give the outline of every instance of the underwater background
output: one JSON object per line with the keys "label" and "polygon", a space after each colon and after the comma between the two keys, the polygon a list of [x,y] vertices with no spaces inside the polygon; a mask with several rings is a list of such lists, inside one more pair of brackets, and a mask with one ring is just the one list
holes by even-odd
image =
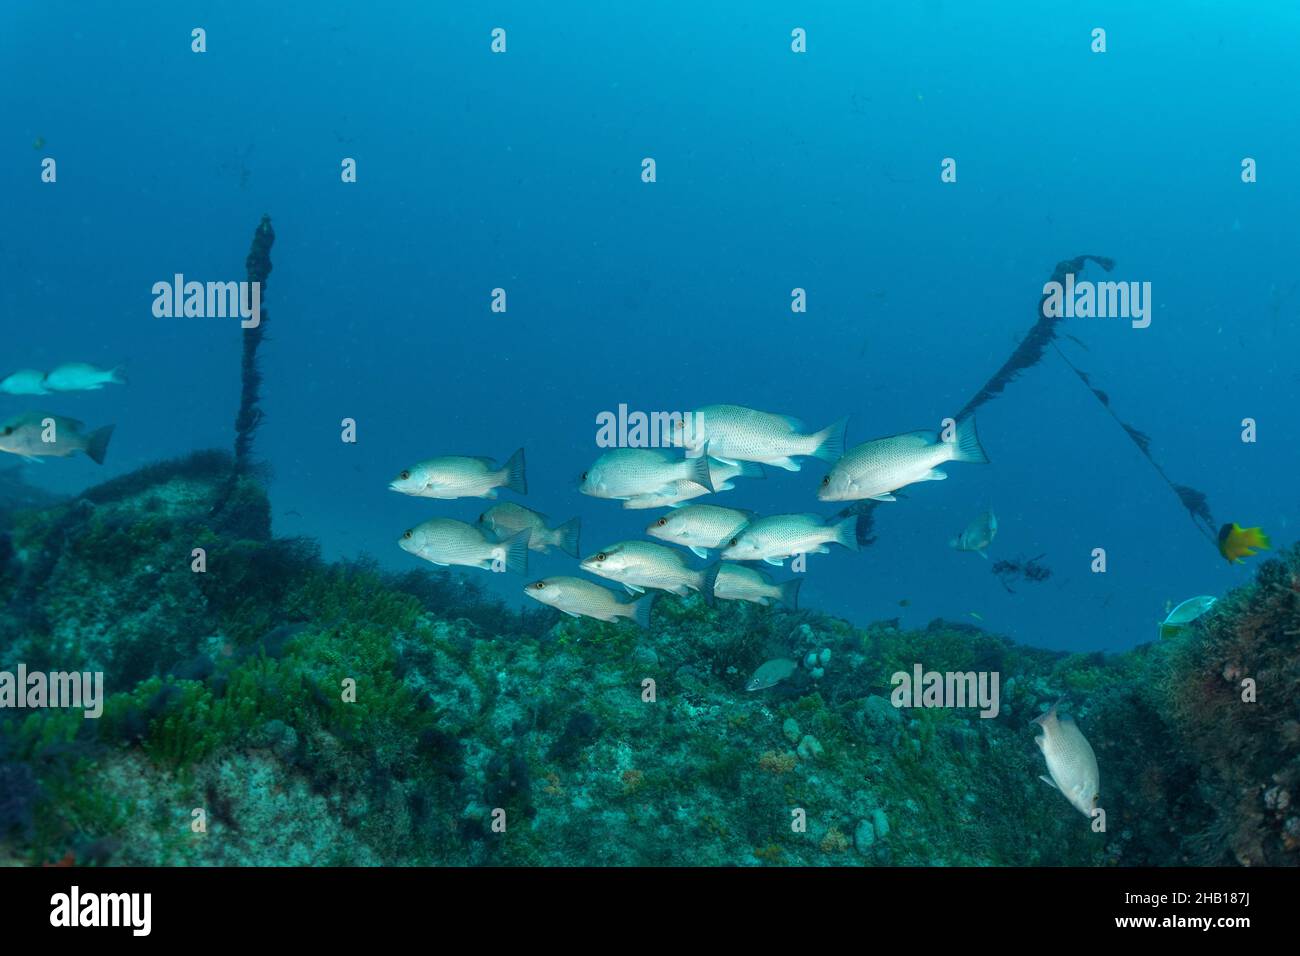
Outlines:
{"label": "underwater background", "polygon": [[[1292,254],[1300,195],[1287,164],[1297,150],[1296,10],[1286,5],[931,3],[746,4],[742,10],[674,3],[599,12],[588,5],[316,4],[5,4],[0,13],[2,375],[74,361],[125,367],[126,385],[44,396],[0,394],[0,420],[38,409],[115,429],[107,457],[0,461],[0,668],[103,671],[109,700],[99,721],[66,711],[0,711],[0,857],[17,863],[268,864],[1046,864],[1296,863],[1300,828],[1289,794],[1300,781],[1295,528],[1300,281]],[[937,425],[973,398],[1025,340],[1056,264],[1086,254],[1115,260],[1109,279],[1152,283],[1152,323],[1066,318],[1048,350],[977,411],[989,465],[962,464],[871,509],[871,545],[809,557],[797,610],[662,596],[649,629],[570,618],[526,600],[525,582],[581,572],[568,554],[530,554],[528,576],[435,568],[396,547],[402,531],[436,516],[475,522],[489,501],[415,499],[387,489],[398,471],[433,455],[527,456],[528,494],[501,497],[582,524],[581,555],[642,533],[654,515],[579,493],[603,411],[683,411],[725,402],[796,416],[816,430],[848,415],[848,445]],[[245,254],[264,213],[274,222],[254,470],[231,471],[243,338],[236,319],[153,316],[154,282],[243,280]],[[1104,835],[1045,784],[1032,718],[1063,697],[1095,749],[1110,829]],[[1001,715],[889,707],[890,674],[914,666],[1001,673]],[[760,512],[837,512],[815,496],[828,464],[807,459],[702,501]],[[1212,538],[1229,522],[1264,528],[1273,548],[1239,565],[1225,562]],[[756,693],[744,687],[760,664],[828,650],[829,664]],[[1162,640],[1156,628],[1171,606],[1199,594],[1219,597],[1212,614]],[[988,562],[948,543],[985,509],[998,515]],[[1152,465],[1206,499],[1215,524],[1200,522]],[[1044,580],[994,574],[995,562],[1036,559]],[[1240,704],[1242,676],[1260,679],[1260,702]],[[791,833],[790,807],[807,809],[808,832]],[[190,571],[193,547],[207,549],[209,571]],[[357,703],[338,699],[342,679],[357,680]],[[495,807],[517,823],[492,831]]]}

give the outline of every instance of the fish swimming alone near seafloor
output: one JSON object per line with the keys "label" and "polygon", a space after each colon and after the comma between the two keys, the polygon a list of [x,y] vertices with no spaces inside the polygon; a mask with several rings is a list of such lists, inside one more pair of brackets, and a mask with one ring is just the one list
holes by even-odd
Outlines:
{"label": "fish swimming alone near seafloor", "polygon": [[819,515],[809,513],[774,515],[756,519],[730,540],[722,550],[721,558],[731,561],[761,561],[780,567],[784,560],[802,554],[828,553],[828,544],[835,543],[854,551],[860,550],[857,532],[859,516],[852,515],[829,524]]}
{"label": "fish swimming alone near seafloor", "polygon": [[[657,496],[672,492],[671,486],[678,481],[690,482],[702,488],[701,494],[714,491],[708,458],[688,459],[661,449],[635,448],[617,448],[604,453],[581,475],[579,492],[594,497],[626,501],[639,496]],[[656,503],[645,507],[658,507]]]}
{"label": "fish swimming alone near seafloor", "polygon": [[497,488],[505,488],[520,494],[526,494],[524,450],[520,447],[502,467],[497,469],[494,459],[484,457],[446,456],[429,459],[402,471],[389,485],[390,489],[408,495],[447,500],[465,497],[497,498]]}
{"label": "fish swimming alone near seafloor", "polygon": [[798,610],[798,593],[804,579],[797,577],[777,585],[763,572],[745,565],[724,562],[720,567],[714,582],[713,594],[718,599],[747,601],[769,607],[774,602],[780,602],[788,611]]}
{"label": "fish swimming alone near seafloor", "polygon": [[1042,780],[1060,791],[1076,809],[1090,817],[1096,808],[1099,795],[1099,771],[1094,751],[1071,717],[1058,715],[1059,702],[1033,721],[1044,731],[1035,739],[1046,760],[1049,776],[1039,776]]}
{"label": "fish swimming alone near seafloor", "polygon": [[798,668],[798,662],[787,658],[777,658],[766,662],[758,667],[749,679],[746,685],[746,690],[751,692],[765,689],[774,686],[792,675]]}
{"label": "fish swimming alone near seafloor", "polygon": [[126,384],[123,367],[117,366],[108,370],[100,369],[93,365],[85,363],[64,363],[46,374],[43,383],[49,391],[60,392],[99,390],[106,384]]}
{"label": "fish swimming alone near seafloor", "polygon": [[663,545],[640,541],[624,541],[609,546],[583,560],[580,565],[583,570],[619,582],[630,592],[638,592],[650,587],[668,591],[680,596],[696,591],[702,592],[708,602],[713,600],[713,580],[717,573],[717,564],[703,570],[691,569],[680,552]]}
{"label": "fish swimming alone near seafloor", "polygon": [[645,595],[622,601],[616,593],[601,585],[583,579],[567,576],[555,576],[531,583],[523,589],[528,597],[555,608],[573,617],[587,617],[609,622],[625,619],[633,621],[642,628],[649,628],[654,595]]}
{"label": "fish swimming alone near seafloor", "polygon": [[522,574],[526,574],[529,539],[528,531],[521,531],[500,542],[480,527],[449,518],[434,518],[404,532],[398,543],[403,550],[439,566],[463,566]]}
{"label": "fish swimming alone near seafloor", "polygon": [[477,523],[488,529],[500,539],[504,539],[522,530],[530,531],[529,549],[541,553],[549,552],[552,547],[556,547],[574,557],[579,557],[580,518],[575,517],[555,527],[548,527],[549,520],[545,515],[513,502],[502,502],[491,507],[480,515]]}
{"label": "fish swimming alone near seafloor", "polygon": [[78,420],[41,412],[29,412],[15,416],[0,426],[0,451],[12,453],[32,462],[39,462],[44,457],[67,457],[81,450],[97,464],[103,463],[114,426],[108,425],[88,434],[83,433],[84,424]]}
{"label": "fish swimming alone near seafloor", "polygon": [[711,505],[697,504],[683,507],[660,517],[647,526],[646,533],[652,537],[688,548],[700,558],[709,559],[709,549],[719,549],[756,517],[752,512]]}
{"label": "fish swimming alone near seafloor", "polygon": [[682,435],[681,444],[686,448],[688,457],[701,456],[706,448],[709,455],[727,462],[746,461],[772,465],[790,471],[800,471],[802,466],[793,458],[810,456],[833,462],[843,453],[847,418],[843,418],[815,433],[808,433],[804,424],[793,417],[765,412],[737,405],[719,404],[704,407],[686,416],[675,424]]}
{"label": "fish swimming alone near seafloor", "polygon": [[946,479],[947,475],[937,467],[949,461],[987,463],[989,459],[979,441],[974,416],[957,423],[953,441],[944,441],[938,432],[924,430],[868,441],[848,451],[823,479],[818,492],[819,500],[840,501],[870,499],[881,501],[896,501],[892,492],[915,482]]}
{"label": "fish swimming alone near seafloor", "polygon": [[1207,595],[1194,597],[1183,601],[1169,612],[1164,620],[1158,624],[1159,633],[1162,638],[1178,632],[1184,627],[1204,615],[1217,601],[1216,597]]}
{"label": "fish swimming alone near seafloor", "polygon": [[964,551],[974,551],[987,560],[988,556],[985,550],[992,542],[997,532],[997,522],[996,517],[992,511],[987,511],[971,522],[959,536],[950,540],[950,547]]}
{"label": "fish swimming alone near seafloor", "polygon": [[1270,540],[1260,527],[1243,528],[1235,523],[1228,523],[1221,528],[1218,535],[1218,545],[1221,555],[1230,563],[1244,563],[1241,558],[1252,556],[1259,550],[1268,550],[1271,546]]}
{"label": "fish swimming alone near seafloor", "polygon": [[46,373],[35,369],[21,369],[0,380],[0,392],[13,395],[45,395],[50,393],[44,383]]}

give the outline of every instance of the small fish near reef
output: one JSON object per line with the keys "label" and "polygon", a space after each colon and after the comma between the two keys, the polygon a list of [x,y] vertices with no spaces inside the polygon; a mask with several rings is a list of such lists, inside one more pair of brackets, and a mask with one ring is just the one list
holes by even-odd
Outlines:
{"label": "small fish near reef", "polygon": [[996,517],[992,511],[987,511],[972,521],[959,536],[950,540],[950,547],[963,551],[973,551],[988,561],[986,549],[992,542],[998,530]]}
{"label": "small fish near reef", "polygon": [[529,543],[529,534],[525,529],[500,542],[481,527],[452,519],[434,518],[404,532],[398,543],[403,550],[439,566],[467,566],[487,570],[526,574]]}
{"label": "small fish near reef", "polygon": [[766,662],[757,668],[746,684],[746,690],[751,692],[767,689],[783,681],[792,675],[798,668],[798,662],[785,658],[777,658]]}
{"label": "small fish near reef", "polygon": [[98,464],[103,464],[109,442],[115,426],[108,425],[88,434],[83,433],[84,424],[78,420],[41,412],[30,412],[15,416],[0,426],[0,450],[17,455],[30,462],[40,462],[43,457],[67,457],[77,452],[83,452]]}
{"label": "small fish near reef", "polygon": [[403,470],[389,485],[390,490],[413,496],[447,500],[465,497],[497,498],[497,488],[505,488],[519,494],[526,494],[524,450],[520,447],[502,467],[497,469],[494,459],[483,457],[459,456],[445,456],[426,460]]}
{"label": "small fish near reef", "polygon": [[1215,596],[1197,596],[1184,601],[1171,610],[1163,621],[1158,624],[1160,638],[1164,638],[1175,634],[1210,610],[1217,600]]}
{"label": "small fish near reef", "polygon": [[1033,721],[1044,733],[1034,738],[1044,756],[1050,776],[1041,775],[1040,779],[1062,793],[1077,810],[1090,817],[1096,808],[1099,795],[1099,771],[1094,751],[1071,717],[1058,715],[1059,702]]}
{"label": "small fish near reef", "polygon": [[529,549],[545,554],[556,547],[573,557],[579,557],[580,518],[575,517],[555,527],[550,527],[548,516],[512,502],[502,502],[491,507],[480,515],[478,524],[486,528],[502,540],[522,530],[529,531]]}
{"label": "small fish near reef", "polygon": [[555,608],[572,617],[587,617],[608,622],[624,619],[631,620],[644,630],[650,626],[650,617],[655,595],[641,595],[628,600],[620,599],[616,593],[603,586],[586,580],[568,576],[555,576],[531,583],[524,588],[525,595],[541,603]]}
{"label": "small fish near reef", "polygon": [[1225,524],[1219,531],[1218,540],[1219,551],[1229,564],[1243,564],[1242,558],[1252,556],[1259,550],[1268,550],[1271,546],[1270,540],[1260,527],[1244,528],[1235,523]]}

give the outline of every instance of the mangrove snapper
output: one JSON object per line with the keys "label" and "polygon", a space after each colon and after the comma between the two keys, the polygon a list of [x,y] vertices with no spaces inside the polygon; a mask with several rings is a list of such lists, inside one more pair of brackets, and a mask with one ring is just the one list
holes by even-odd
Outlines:
{"label": "mangrove snapper", "polygon": [[751,512],[711,505],[698,504],[683,507],[660,517],[646,526],[646,534],[657,539],[687,547],[699,557],[708,559],[710,549],[721,548],[756,516]]}
{"label": "mangrove snapper", "polygon": [[463,566],[522,574],[527,571],[528,531],[521,531],[502,541],[497,541],[482,528],[452,519],[434,518],[404,532],[398,543],[403,550],[439,566]]}
{"label": "mangrove snapper", "polygon": [[103,463],[114,426],[108,425],[88,434],[83,434],[84,424],[78,420],[40,412],[27,412],[11,418],[0,427],[0,450],[18,455],[29,461],[37,462],[43,457],[66,457],[82,450],[97,464]]}
{"label": "mangrove snapper", "polygon": [[21,369],[11,374],[0,382],[0,391],[12,395],[44,395],[50,393],[44,383],[45,373],[34,369]]}
{"label": "mangrove snapper", "polygon": [[631,592],[638,592],[650,587],[665,590],[682,596],[693,590],[703,592],[708,601],[712,601],[712,581],[717,572],[717,565],[703,570],[691,569],[680,552],[662,545],[640,541],[623,541],[610,546],[583,560],[580,565],[583,570],[618,582]]}
{"label": "mangrove snapper", "polygon": [[574,617],[587,617],[609,622],[624,619],[632,620],[642,628],[648,628],[654,595],[635,597],[630,600],[622,600],[608,588],[586,580],[568,576],[555,576],[531,583],[524,588],[524,593],[531,598]]}
{"label": "mangrove snapper", "polygon": [[65,392],[101,389],[106,384],[126,384],[122,366],[118,366],[106,371],[86,363],[64,363],[45,375],[44,386],[51,391]]}
{"label": "mangrove snapper", "polygon": [[821,501],[839,501],[867,499],[894,501],[893,491],[915,482],[930,480],[942,480],[948,476],[936,467],[948,461],[986,463],[988,459],[979,441],[974,418],[970,417],[956,424],[954,441],[946,442],[934,431],[919,431],[866,442],[848,451],[823,479],[817,495]]}
{"label": "mangrove snapper", "polygon": [[761,561],[780,567],[785,559],[801,554],[828,553],[828,544],[835,543],[854,551],[860,550],[857,532],[859,516],[852,515],[828,524],[817,514],[785,514],[759,518],[752,522],[729,541],[722,551],[721,558],[732,561]]}
{"label": "mangrove snapper", "polygon": [[768,464],[790,471],[799,471],[802,467],[793,459],[798,456],[810,456],[833,462],[843,453],[846,419],[842,419],[816,433],[807,433],[804,423],[792,417],[760,411],[737,405],[719,404],[704,407],[685,417],[677,426],[684,436],[682,442],[690,458],[702,455],[706,446],[710,455],[728,462],[747,461]]}
{"label": "mangrove snapper", "polygon": [[521,447],[511,457],[502,468],[496,468],[494,459],[482,457],[456,456],[445,456],[427,460],[402,471],[389,485],[390,489],[408,495],[446,500],[466,497],[497,498],[497,489],[502,487],[520,494],[526,494],[524,451]]}
{"label": "mangrove snapper", "polygon": [[603,453],[581,477],[579,490],[584,494],[599,498],[627,500],[640,495],[653,495],[661,493],[665,487],[678,480],[693,482],[708,492],[714,491],[707,458],[685,459],[674,453],[660,449],[620,448]]}
{"label": "mangrove snapper", "polygon": [[554,528],[548,526],[547,516],[526,507],[512,502],[503,502],[493,506],[480,515],[478,523],[489,530],[500,540],[525,529],[530,533],[529,549],[545,554],[553,547],[557,547],[575,558],[579,556],[580,519],[576,517]]}
{"label": "mangrove snapper", "polygon": [[778,585],[759,570],[741,564],[725,563],[719,568],[714,584],[714,596],[719,599],[748,601],[769,607],[774,601],[780,602],[787,610],[794,611],[798,609],[797,599],[799,589],[804,579],[797,577]]}

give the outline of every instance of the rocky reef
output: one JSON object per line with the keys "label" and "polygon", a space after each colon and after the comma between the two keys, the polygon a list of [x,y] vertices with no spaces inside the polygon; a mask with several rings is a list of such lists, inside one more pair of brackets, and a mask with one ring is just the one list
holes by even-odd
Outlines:
{"label": "rocky reef", "polygon": [[[30,501],[0,513],[0,670],[103,671],[107,696],[98,720],[74,710],[0,710],[0,863],[99,865],[1046,865],[1297,864],[1300,848],[1300,552],[1281,554],[1182,633],[1117,656],[1054,654],[943,620],[915,632],[884,621],[862,628],[819,614],[661,597],[650,629],[563,618],[545,607],[520,613],[484,596],[472,575],[420,571],[396,576],[367,563],[325,564],[311,541],[273,537],[267,499],[253,476],[233,474],[228,455],[204,453],[137,472],[64,502]],[[1100,767],[1104,833],[1045,783],[1032,719],[1061,697],[1094,747]],[[891,674],[925,670],[998,672],[1002,697],[996,718],[972,709],[898,709],[890,702]],[[773,657],[799,662],[788,677],[766,690],[746,692],[748,676]]]}

